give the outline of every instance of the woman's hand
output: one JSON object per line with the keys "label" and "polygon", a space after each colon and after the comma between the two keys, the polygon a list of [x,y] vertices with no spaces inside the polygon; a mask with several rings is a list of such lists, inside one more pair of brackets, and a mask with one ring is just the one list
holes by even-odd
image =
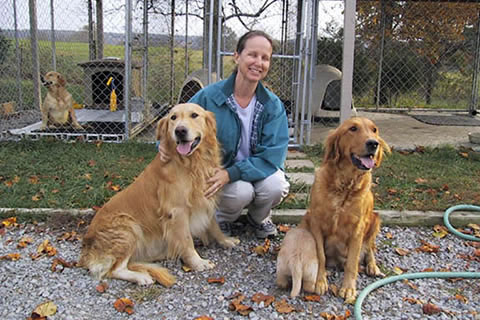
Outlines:
{"label": "woman's hand", "polygon": [[229,175],[227,171],[224,169],[217,168],[219,169],[215,169],[214,175],[206,181],[209,186],[206,191],[205,194],[206,197],[209,198],[216,194],[222,187],[230,181]]}
{"label": "woman's hand", "polygon": [[170,156],[167,151],[165,140],[162,140],[165,142],[159,141],[158,146],[158,152],[160,156],[160,160],[165,163],[170,161]]}

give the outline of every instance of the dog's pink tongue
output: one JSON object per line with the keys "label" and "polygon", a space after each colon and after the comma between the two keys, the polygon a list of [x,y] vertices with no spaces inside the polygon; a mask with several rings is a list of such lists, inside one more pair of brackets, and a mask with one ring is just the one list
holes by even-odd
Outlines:
{"label": "dog's pink tongue", "polygon": [[178,153],[182,155],[186,155],[190,152],[193,141],[191,142],[182,143],[178,144],[176,149]]}
{"label": "dog's pink tongue", "polygon": [[362,163],[365,167],[370,169],[374,167],[375,165],[375,163],[373,159],[369,157],[360,157],[360,159]]}

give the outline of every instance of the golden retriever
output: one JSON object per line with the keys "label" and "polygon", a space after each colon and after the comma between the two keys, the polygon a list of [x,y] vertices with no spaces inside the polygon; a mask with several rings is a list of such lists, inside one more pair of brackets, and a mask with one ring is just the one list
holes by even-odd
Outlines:
{"label": "golden retriever", "polygon": [[[287,234],[277,261],[277,283],[281,288],[286,286],[286,277],[292,276],[294,282],[292,286],[292,295],[298,294],[301,279],[304,278],[304,291],[313,291],[309,281],[314,273],[316,277],[315,293],[324,294],[328,289],[326,266],[339,266],[344,268],[344,278],[339,294],[348,303],[354,302],[356,295],[356,282],[360,260],[366,263],[366,274],[373,276],[382,275],[375,262],[375,239],[380,229],[380,218],[374,210],[374,198],[371,190],[372,178],[371,169],[380,166],[385,152],[390,152],[390,148],[380,136],[378,128],[371,120],[359,116],[347,120],[329,134],[326,140],[322,166],[316,170],[314,183],[311,190],[311,201],[309,207],[298,228],[305,231],[294,231],[302,236]],[[300,276],[293,276],[293,270],[304,270],[309,264],[318,265],[317,271],[304,273]],[[311,254],[302,253],[306,250],[316,250],[316,259],[311,259]],[[293,255],[303,255],[309,259],[295,259]],[[289,263],[294,266],[287,267]]]}
{"label": "golden retriever", "polygon": [[63,75],[55,71],[51,71],[41,77],[41,82],[47,89],[47,94],[40,108],[41,110],[42,119],[41,130],[51,127],[70,125],[77,129],[83,129],[83,127],[78,123],[73,106],[73,99],[70,93],[66,89],[66,81]]}
{"label": "golden retriever", "polygon": [[196,104],[181,104],[176,106],[163,118],[158,122],[156,134],[158,140],[163,140],[170,159],[164,163],[158,154],[133,183],[110,199],[95,215],[83,239],[80,265],[89,269],[92,275],[99,279],[105,277],[127,280],[141,285],[152,284],[155,280],[168,287],[174,284],[175,279],[166,269],[149,262],[180,257],[186,265],[194,270],[201,271],[215,267],[211,261],[201,258],[194,247],[193,237],[199,237],[205,245],[212,238],[224,247],[230,248],[239,243],[239,239],[227,237],[221,232],[214,215],[216,203],[215,197],[206,198],[204,194],[207,187],[207,180],[220,165],[220,151],[216,136],[216,124],[214,114],[205,110]]}

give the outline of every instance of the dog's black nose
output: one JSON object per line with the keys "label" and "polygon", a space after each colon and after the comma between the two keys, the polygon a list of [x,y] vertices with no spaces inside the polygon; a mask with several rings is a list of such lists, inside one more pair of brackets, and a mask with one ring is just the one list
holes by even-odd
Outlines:
{"label": "dog's black nose", "polygon": [[373,139],[368,139],[366,143],[366,147],[368,152],[375,152],[377,149],[379,144],[377,140]]}
{"label": "dog's black nose", "polygon": [[183,126],[180,126],[175,129],[175,134],[178,138],[183,140],[184,139],[186,138],[188,133],[187,128]]}

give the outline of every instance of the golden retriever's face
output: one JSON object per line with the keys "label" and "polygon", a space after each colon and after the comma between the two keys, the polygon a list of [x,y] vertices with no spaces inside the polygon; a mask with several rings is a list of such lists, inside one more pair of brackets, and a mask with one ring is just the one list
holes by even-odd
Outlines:
{"label": "golden retriever's face", "polygon": [[65,78],[59,73],[54,71],[50,71],[45,74],[45,76],[41,76],[41,81],[44,86],[49,87],[53,85],[65,86],[66,82]]}
{"label": "golden retriever's face", "polygon": [[159,122],[157,128],[157,139],[160,140],[166,138],[175,143],[177,153],[182,156],[190,156],[202,143],[213,142],[206,140],[215,139],[216,133],[216,124],[214,114],[204,109],[196,104],[186,103],[177,105],[163,118]]}
{"label": "golden retriever's face", "polygon": [[345,121],[327,137],[325,148],[325,156],[324,161],[333,161],[336,163],[343,161],[349,162],[355,167],[360,170],[369,170],[376,166],[378,167],[383,159],[383,151],[390,152],[390,149],[383,139],[379,135],[379,131],[376,125],[369,119],[361,117],[355,117]]}

